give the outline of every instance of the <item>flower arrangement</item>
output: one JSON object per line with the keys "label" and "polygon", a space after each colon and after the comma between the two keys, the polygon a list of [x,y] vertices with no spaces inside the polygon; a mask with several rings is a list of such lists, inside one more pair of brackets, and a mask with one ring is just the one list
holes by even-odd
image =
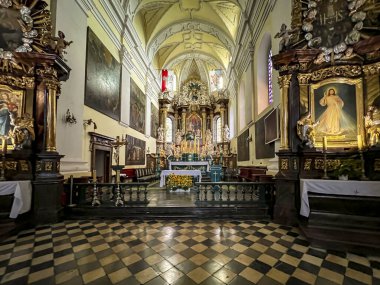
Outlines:
{"label": "flower arrangement", "polygon": [[193,177],[189,175],[183,175],[169,174],[167,177],[166,184],[168,188],[185,188],[183,189],[189,188],[192,186],[193,182]]}
{"label": "flower arrangement", "polygon": [[361,167],[361,163],[360,160],[350,159],[346,159],[345,161],[344,159],[336,170],[336,175],[339,176],[349,176],[350,179],[358,179],[360,176]]}

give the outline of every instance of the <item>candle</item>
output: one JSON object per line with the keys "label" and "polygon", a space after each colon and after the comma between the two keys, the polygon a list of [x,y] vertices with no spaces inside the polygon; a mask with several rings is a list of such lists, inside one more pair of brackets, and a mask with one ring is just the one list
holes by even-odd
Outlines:
{"label": "candle", "polygon": [[323,150],[326,151],[327,149],[327,138],[325,135],[323,138]]}
{"label": "candle", "polygon": [[96,182],[97,177],[96,179],[97,176],[96,175],[96,170],[93,170],[92,174],[93,176],[93,182]]}
{"label": "candle", "polygon": [[5,155],[7,151],[7,139],[4,137],[1,138],[2,142],[2,154]]}
{"label": "candle", "polygon": [[362,136],[361,135],[357,135],[358,145],[358,149],[361,150],[363,149],[363,145]]}

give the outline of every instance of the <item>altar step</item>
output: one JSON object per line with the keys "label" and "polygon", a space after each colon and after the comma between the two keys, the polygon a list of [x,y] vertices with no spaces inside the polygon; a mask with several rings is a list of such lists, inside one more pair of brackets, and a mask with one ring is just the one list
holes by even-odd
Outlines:
{"label": "altar step", "polygon": [[196,218],[209,219],[221,218],[244,219],[263,219],[267,220],[271,219],[268,207],[262,206],[246,206],[242,205],[226,206],[228,205],[220,206],[218,205],[202,207],[185,207],[170,205],[165,206],[155,207],[134,206],[116,207],[100,207],[84,206],[80,207],[66,208],[65,214],[65,218],[79,219],[84,218],[119,218],[148,219],[171,218]]}

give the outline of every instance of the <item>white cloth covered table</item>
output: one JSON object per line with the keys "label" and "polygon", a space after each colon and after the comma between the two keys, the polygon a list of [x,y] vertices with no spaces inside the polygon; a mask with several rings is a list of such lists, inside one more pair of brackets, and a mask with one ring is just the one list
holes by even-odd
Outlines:
{"label": "white cloth covered table", "polygon": [[161,172],[160,183],[160,187],[164,187],[165,185],[166,176],[170,175],[168,174],[183,175],[187,175],[197,177],[200,179],[197,181],[201,182],[201,179],[202,175],[200,170],[164,170],[162,171]]}
{"label": "white cloth covered table", "polygon": [[31,209],[32,186],[30,181],[0,181],[0,195],[7,195],[14,194],[14,198],[10,214],[10,218],[17,218],[18,215],[27,212]]}
{"label": "white cloth covered table", "polygon": [[344,180],[333,180],[311,179],[300,179],[300,185],[301,205],[300,214],[303,216],[308,217],[310,213],[310,209],[308,196],[308,192],[328,194],[342,195],[361,196],[369,196],[380,197],[380,181],[366,181]]}
{"label": "white cloth covered table", "polygon": [[175,166],[203,166],[201,165],[206,166],[207,172],[209,172],[210,166],[209,162],[207,161],[194,161],[190,162],[184,161],[169,161],[169,169],[172,169],[174,165]]}

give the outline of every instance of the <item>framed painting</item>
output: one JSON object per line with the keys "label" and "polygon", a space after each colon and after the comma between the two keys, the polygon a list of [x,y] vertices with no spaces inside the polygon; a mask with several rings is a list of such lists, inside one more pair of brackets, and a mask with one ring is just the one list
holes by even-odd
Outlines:
{"label": "framed painting", "polygon": [[21,16],[20,11],[15,9],[7,8],[0,7],[0,47],[6,51],[14,51],[15,49],[23,44],[22,40],[23,34],[21,26],[18,20]]}
{"label": "framed painting", "polygon": [[323,143],[323,138],[326,137],[328,142],[327,146],[331,147],[348,148],[358,146],[357,137],[360,133],[364,138],[363,98],[362,83],[362,79],[335,78],[330,79],[311,85],[311,113],[313,121],[318,124],[315,128],[316,138],[316,147],[322,147]]}
{"label": "framed painting", "polygon": [[157,139],[157,133],[159,125],[159,112],[158,108],[155,107],[153,103],[151,103],[151,136]]}
{"label": "framed painting", "polygon": [[125,155],[126,153],[125,161],[125,165],[145,165],[145,156],[146,142],[144,141],[128,135],[126,135],[127,144],[126,145],[126,150]]}
{"label": "framed painting", "polygon": [[87,43],[86,81],[85,104],[90,107],[116,120],[120,121],[120,65],[90,28],[88,28]]}
{"label": "framed painting", "polygon": [[24,91],[20,90],[15,90],[5,85],[0,85],[0,136],[7,136],[11,128],[11,116],[16,117],[20,117],[23,115],[24,101]]}
{"label": "framed painting", "polygon": [[250,153],[249,146],[250,142],[249,135],[249,129],[248,129],[242,133],[242,134],[238,136],[237,145],[238,145],[237,154],[237,161],[249,161],[250,157],[249,156],[249,151]]}
{"label": "framed painting", "polygon": [[145,134],[145,121],[146,103],[146,99],[145,95],[137,85],[131,78],[130,91],[130,124],[129,126],[134,129],[143,134]]}

